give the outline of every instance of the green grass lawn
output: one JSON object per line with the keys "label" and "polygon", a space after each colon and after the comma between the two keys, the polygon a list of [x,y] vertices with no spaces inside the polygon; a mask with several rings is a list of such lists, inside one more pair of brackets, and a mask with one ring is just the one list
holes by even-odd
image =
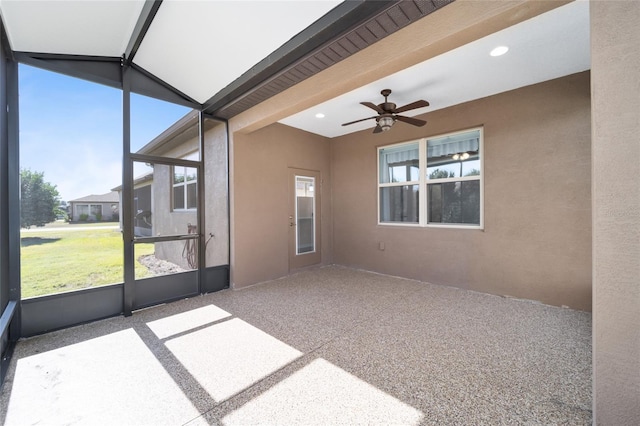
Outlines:
{"label": "green grass lawn", "polygon": [[[22,297],[24,298],[90,287],[123,282],[123,240],[119,229],[77,229],[75,225],[67,225],[54,230],[50,228],[34,229],[21,232],[21,271]],[[135,256],[154,253],[153,244],[137,244],[135,248]],[[136,278],[147,276],[148,270],[136,261]]]}
{"label": "green grass lawn", "polygon": [[72,229],[76,228],[97,227],[108,227],[119,226],[119,222],[115,221],[87,222],[78,222],[70,223],[63,220],[56,220],[56,221],[46,224],[42,227],[33,227],[30,229],[35,231],[44,229],[57,228]]}

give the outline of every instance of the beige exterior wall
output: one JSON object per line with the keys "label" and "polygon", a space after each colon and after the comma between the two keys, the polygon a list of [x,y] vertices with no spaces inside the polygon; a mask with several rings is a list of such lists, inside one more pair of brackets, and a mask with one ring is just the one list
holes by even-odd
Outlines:
{"label": "beige exterior wall", "polygon": [[591,1],[593,144],[593,249],[594,331],[594,425],[640,425],[640,132],[640,25],[640,1]]}
{"label": "beige exterior wall", "polygon": [[331,196],[330,143],[328,139],[279,124],[275,124],[250,134],[234,134],[233,141],[232,199],[233,203],[232,226],[233,230],[232,259],[232,285],[236,288],[287,275],[289,271],[288,250],[289,222],[289,197],[288,176],[289,168],[295,168],[319,171],[322,179],[321,198],[321,246],[322,264],[330,264],[332,251],[331,230]]}
{"label": "beige exterior wall", "polygon": [[[152,208],[152,215],[153,231],[156,236],[186,234],[188,229],[188,224],[197,225],[197,216],[195,211],[173,211],[172,206],[172,185],[173,181],[171,171],[171,166],[157,164],[154,166]],[[186,259],[183,254],[186,242],[182,241],[170,241],[166,242],[155,243],[155,257],[165,260],[175,264],[185,269],[191,269]]]}
{"label": "beige exterior wall", "polygon": [[[590,90],[588,73],[582,73],[423,115],[429,123],[421,129],[398,122],[390,132],[373,135],[370,130],[333,139],[333,185],[334,263],[358,268],[501,295],[537,300],[554,305],[564,305],[583,310],[591,310]],[[474,127],[484,126],[484,230],[402,227],[377,224],[377,146],[416,139]]]}
{"label": "beige exterior wall", "polygon": [[226,127],[222,122],[205,133],[205,151],[204,155],[205,171],[204,181],[205,187],[205,241],[208,241],[206,248],[206,267],[229,265],[229,216],[227,162],[227,144]]}
{"label": "beige exterior wall", "polygon": [[[226,130],[222,122],[205,132],[204,159],[206,172],[204,177],[205,193],[205,241],[208,241],[206,252],[206,267],[225,265],[229,265],[229,241],[228,220]],[[171,166],[157,164],[154,168],[153,187],[153,226],[155,235],[166,235],[187,234],[188,224],[197,225],[197,211],[172,211],[172,183]],[[185,241],[155,243],[156,256],[176,264],[185,269],[190,269],[187,261],[183,255]],[[198,137],[195,136],[171,150],[162,153],[163,157],[182,158],[198,150]]]}
{"label": "beige exterior wall", "polygon": [[[188,224],[197,225],[197,216],[195,211],[172,211],[172,190],[173,178],[171,172],[171,166],[167,165],[155,164],[153,172],[152,219],[154,235],[168,235],[187,234]],[[169,241],[154,244],[155,256],[160,259],[173,263],[185,269],[191,269],[185,256],[183,256],[186,242],[182,241]],[[193,138],[171,149],[158,153],[165,157],[174,158],[183,158],[198,150],[198,137]],[[197,133],[194,129],[190,129],[192,133]]]}

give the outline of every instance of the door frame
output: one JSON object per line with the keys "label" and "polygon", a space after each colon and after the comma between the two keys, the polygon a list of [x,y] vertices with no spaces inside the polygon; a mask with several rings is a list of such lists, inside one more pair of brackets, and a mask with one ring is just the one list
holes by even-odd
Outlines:
{"label": "door frame", "polygon": [[[288,257],[289,271],[295,270],[319,264],[322,262],[321,246],[321,190],[322,186],[321,171],[304,169],[290,167],[288,170],[288,218],[287,222],[288,236]],[[299,222],[297,215],[296,177],[309,177],[314,179],[314,204],[313,209],[314,229],[315,233],[314,238],[314,251],[306,253],[297,253],[297,248],[296,239],[298,235]]]}

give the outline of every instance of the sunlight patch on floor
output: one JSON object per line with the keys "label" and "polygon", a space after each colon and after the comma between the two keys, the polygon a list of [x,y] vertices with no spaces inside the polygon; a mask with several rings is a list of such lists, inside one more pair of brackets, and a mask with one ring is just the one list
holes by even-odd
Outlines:
{"label": "sunlight patch on floor", "polygon": [[147,323],[147,325],[156,335],[160,339],[164,339],[171,336],[182,333],[231,316],[231,314],[213,305],[209,305],[191,310]]}
{"label": "sunlight patch on floor", "polygon": [[422,412],[393,397],[321,358],[315,360],[275,386],[222,419],[222,423],[227,426],[254,424],[317,425],[338,424],[372,424],[388,425],[392,424],[417,425],[423,416]]}
{"label": "sunlight patch on floor", "polygon": [[6,417],[5,425],[54,424],[182,424],[185,418],[195,418],[199,413],[133,329],[125,330],[24,358],[18,360]]}
{"label": "sunlight patch on floor", "polygon": [[301,352],[238,318],[235,318],[167,341],[165,345],[216,402],[222,401],[247,388],[301,356]]}

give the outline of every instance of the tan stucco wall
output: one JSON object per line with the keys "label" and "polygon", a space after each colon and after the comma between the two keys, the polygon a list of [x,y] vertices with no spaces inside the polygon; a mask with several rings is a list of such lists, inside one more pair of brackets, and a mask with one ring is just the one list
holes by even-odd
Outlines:
{"label": "tan stucco wall", "polygon": [[321,242],[322,264],[331,264],[332,243],[331,238],[331,196],[330,143],[328,139],[279,124],[275,124],[250,134],[237,134],[233,135],[232,201],[233,205],[232,222],[232,285],[236,288],[283,276],[289,273],[288,253],[289,209],[288,168],[295,168],[319,171],[322,179],[321,200]]}
{"label": "tan stucco wall", "polygon": [[591,1],[592,90],[593,126],[593,249],[594,336],[594,425],[640,425],[640,97],[640,1]]}
{"label": "tan stucco wall", "polygon": [[[227,154],[226,129],[223,122],[205,132],[204,151],[204,166],[206,171],[204,179],[205,191],[205,203],[204,207],[205,221],[205,241],[209,240],[206,249],[206,267],[225,265],[229,265],[229,245],[227,175]],[[197,213],[193,211],[173,211],[171,203],[172,191],[172,179],[170,166],[156,165],[154,169],[153,192],[153,221],[155,235],[164,235],[187,234],[188,224],[197,225]],[[183,254],[185,241],[156,243],[156,255],[189,270],[189,266]],[[197,151],[199,139],[194,137],[175,148],[162,154],[171,158],[181,158]]]}
{"label": "tan stucco wall", "polygon": [[221,123],[205,133],[204,156],[205,180],[205,241],[208,241],[206,248],[206,267],[229,265],[229,219],[228,215],[229,207],[228,203],[227,150],[226,126]]}
{"label": "tan stucco wall", "polygon": [[[373,135],[370,130],[333,139],[334,263],[490,293],[529,299],[585,310],[591,310],[591,207],[590,184],[590,105],[589,72],[575,75],[423,115],[429,123],[421,129],[398,122],[390,132]],[[377,225],[377,146],[451,132],[480,125],[484,126],[484,230],[446,229]],[[385,250],[379,250],[379,242],[384,242]]]}
{"label": "tan stucco wall", "polygon": [[[188,224],[197,224],[197,217],[195,211],[173,211],[171,202],[172,198],[171,194],[173,181],[171,171],[171,166],[167,165],[156,164],[154,167],[153,188],[153,213],[152,217],[153,231],[156,236],[186,234],[188,228]],[[160,259],[166,260],[179,266],[186,269],[191,269],[186,259],[183,255],[185,245],[185,241],[169,241],[163,242],[155,243],[155,256]]]}

